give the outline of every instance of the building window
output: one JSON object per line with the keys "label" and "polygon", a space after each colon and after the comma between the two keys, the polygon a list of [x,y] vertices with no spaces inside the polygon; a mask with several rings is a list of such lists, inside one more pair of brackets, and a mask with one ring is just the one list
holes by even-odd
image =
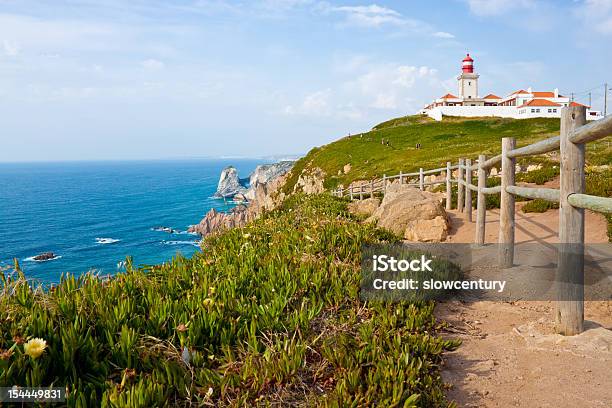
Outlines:
{"label": "building window", "polygon": [[552,109],[548,109],[548,113],[552,113]]}
{"label": "building window", "polygon": [[468,96],[468,98],[471,98],[471,96]]}
{"label": "building window", "polygon": [[540,109],[538,109],[540,108],[536,109],[536,113],[540,113]]}
{"label": "building window", "polygon": [[471,81],[468,81],[468,85],[471,86]]}
{"label": "building window", "polygon": [[531,113],[535,113],[536,111],[533,107],[531,110]]}

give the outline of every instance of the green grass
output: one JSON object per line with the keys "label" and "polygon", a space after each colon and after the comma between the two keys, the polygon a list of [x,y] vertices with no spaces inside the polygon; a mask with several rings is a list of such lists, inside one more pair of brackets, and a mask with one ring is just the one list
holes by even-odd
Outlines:
{"label": "green grass", "polygon": [[[290,196],[283,207],[240,229],[236,229],[205,239],[202,252],[189,259],[179,256],[162,265],[136,268],[128,261],[127,272],[105,281],[88,274],[79,278],[67,276],[50,292],[30,288],[19,269],[10,278],[7,270],[0,275],[0,387],[54,385],[68,387],[68,407],[98,406],[109,407],[195,406],[417,406],[447,406],[440,371],[443,351],[454,349],[459,344],[439,338],[432,302],[406,303],[365,303],[359,300],[361,245],[397,241],[393,234],[357,222],[347,211],[345,201],[327,196]],[[25,354],[21,340],[34,337],[45,338],[49,347],[36,361]]]}
{"label": "green grass", "polygon": [[[520,146],[558,134],[560,120],[543,118],[520,120],[497,118],[462,119],[456,118],[446,118],[439,123],[419,116],[409,116],[390,120],[374,127],[372,131],[343,138],[324,146],[313,149],[303,158],[298,161],[293,169],[285,186],[285,192],[291,192],[302,170],[318,167],[325,171],[327,176],[324,184],[326,188],[333,188],[340,184],[347,185],[354,180],[380,177],[384,174],[397,174],[401,171],[407,172],[418,171],[419,167],[430,169],[445,166],[446,161],[455,161],[461,157],[476,158],[478,154],[485,154],[490,157],[499,154],[501,147],[501,137],[515,136]],[[346,163],[351,163],[352,169],[348,174],[337,175]],[[389,146],[382,145],[382,139],[389,141]],[[415,147],[417,143],[421,143],[421,150]]]}
{"label": "green grass", "polygon": [[[540,118],[521,120],[498,118],[445,118],[441,123],[422,116],[407,116],[389,120],[378,125],[368,132],[343,138],[326,145],[314,148],[303,158],[298,161],[290,174],[284,189],[286,193],[291,192],[302,170],[318,167],[325,171],[326,177],[324,184],[326,188],[334,188],[341,184],[345,186],[355,180],[368,179],[405,172],[415,172],[421,167],[425,169],[444,167],[446,162],[468,157],[474,159],[480,154],[485,154],[490,157],[500,153],[502,137],[515,137],[519,147],[559,134],[559,120],[552,118]],[[587,144],[587,165],[604,165],[612,162],[612,147],[609,140],[605,139]],[[559,161],[553,153],[553,157],[537,156],[519,159],[521,163],[535,164],[540,163],[545,167],[532,176],[535,182],[544,182],[554,176],[555,170],[546,169]],[[337,173],[349,162],[353,168],[347,175]],[[389,147],[381,143],[382,139],[389,142]],[[421,149],[415,149],[416,143],[421,143]]]}

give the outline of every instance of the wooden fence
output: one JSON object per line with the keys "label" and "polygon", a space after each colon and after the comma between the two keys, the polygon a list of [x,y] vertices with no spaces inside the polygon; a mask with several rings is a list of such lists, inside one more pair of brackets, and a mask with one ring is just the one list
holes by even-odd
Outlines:
{"label": "wooden fence", "polygon": [[[582,285],[584,274],[584,209],[606,213],[612,212],[612,198],[594,196],[585,194],[585,144],[612,135],[612,116],[586,124],[586,108],[582,106],[562,108],[560,135],[517,149],[514,137],[503,138],[501,144],[501,154],[487,159],[484,155],[479,155],[475,165],[468,159],[459,159],[457,166],[448,161],[445,167],[395,175],[391,176],[383,175],[382,179],[373,180],[366,184],[335,190],[333,194],[340,197],[348,196],[351,200],[362,199],[385,193],[388,183],[394,180],[423,189],[426,185],[446,184],[446,210],[452,209],[452,183],[457,184],[457,209],[464,213],[467,221],[472,221],[472,191],[477,194],[475,244],[485,244],[486,194],[501,194],[499,229],[499,264],[501,268],[513,267],[515,235],[515,196],[544,200],[560,204],[559,219],[559,253],[557,275],[557,282],[581,283],[560,285],[555,315],[559,333],[572,336],[583,331],[584,315],[584,293]],[[516,158],[543,154],[560,149],[560,189],[522,187],[515,184]],[[501,164],[501,186],[486,188],[487,177],[491,168]],[[441,174],[444,180],[425,182],[425,175]],[[472,184],[472,174],[477,171],[477,185]],[[452,178],[452,170],[457,170],[457,179]]]}

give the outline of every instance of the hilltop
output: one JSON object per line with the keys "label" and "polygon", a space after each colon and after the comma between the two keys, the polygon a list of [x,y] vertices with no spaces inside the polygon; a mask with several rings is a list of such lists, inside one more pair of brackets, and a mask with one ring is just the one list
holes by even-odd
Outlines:
{"label": "hilltop", "polygon": [[[376,125],[368,132],[345,137],[323,146],[314,148],[304,157],[297,162],[284,188],[285,192],[292,192],[301,173],[320,168],[325,172],[324,187],[329,189],[341,185],[348,186],[352,181],[380,177],[384,174],[388,175],[416,171],[421,167],[429,169],[445,166],[446,161],[455,161],[462,157],[475,159],[480,153],[489,156],[499,155],[502,137],[516,137],[518,147],[559,134],[560,119],[550,118],[537,118],[520,120],[503,118],[447,118],[439,122],[423,116],[417,115],[397,118]],[[603,141],[589,144],[587,160],[589,164],[600,165],[609,163],[612,156],[612,149]],[[530,162],[547,160],[540,158],[530,158]],[[346,174],[343,169],[349,163],[351,168]],[[417,143],[421,143],[421,149],[416,148]]]}

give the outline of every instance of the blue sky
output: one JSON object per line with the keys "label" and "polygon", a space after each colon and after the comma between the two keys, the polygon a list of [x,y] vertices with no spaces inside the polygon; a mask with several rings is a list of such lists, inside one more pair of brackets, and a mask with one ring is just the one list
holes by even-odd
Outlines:
{"label": "blue sky", "polygon": [[412,113],[434,97],[456,90],[455,80],[463,55],[469,50],[481,75],[480,92],[502,94],[530,86],[539,91],[559,87],[562,93],[576,92],[579,101],[589,102],[585,91],[593,88],[593,107],[602,108],[604,81],[612,82],[612,0],[539,0],[361,1],[273,0],[230,1],[218,0],[169,1],[119,0],[26,1],[0,0],[0,161],[127,159],[298,154],[352,132],[360,132],[388,118]]}

